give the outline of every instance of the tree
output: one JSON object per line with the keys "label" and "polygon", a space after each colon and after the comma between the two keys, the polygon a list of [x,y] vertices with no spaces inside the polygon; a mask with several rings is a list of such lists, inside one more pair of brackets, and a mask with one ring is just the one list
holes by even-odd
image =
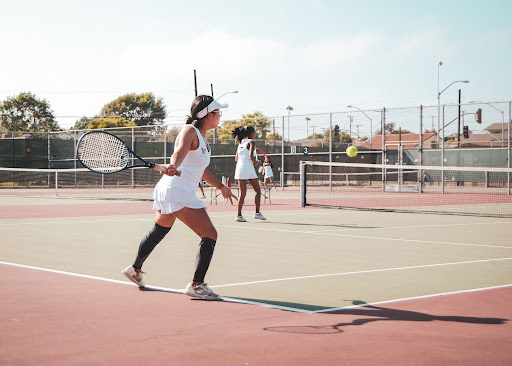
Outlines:
{"label": "tree", "polygon": [[137,126],[162,124],[167,112],[162,98],[156,98],[152,93],[136,94],[133,93],[124,95],[105,105],[100,112],[99,117],[120,117],[134,122]]}
{"label": "tree", "polygon": [[238,126],[253,126],[256,131],[256,139],[266,139],[268,134],[270,130],[269,129],[271,122],[268,118],[264,117],[263,112],[255,112],[251,114],[242,115],[242,119],[237,121],[225,121],[219,129],[218,139],[223,140],[232,139],[232,131]]}
{"label": "tree", "polygon": [[92,120],[92,119],[85,116],[84,116],[77,120],[71,130],[76,130],[87,129]]}
{"label": "tree", "polygon": [[[396,125],[394,122],[390,122],[385,125],[385,130],[387,134],[400,134],[398,133],[406,134],[413,133],[408,130],[404,129],[400,130],[402,131],[396,129]],[[382,133],[382,129],[378,129],[375,133],[375,135],[381,135]]]}
{"label": "tree", "polygon": [[174,142],[179,133],[181,129],[181,128],[172,126],[167,133],[167,141],[172,142]]}
{"label": "tree", "polygon": [[326,143],[327,142],[329,142],[331,137],[333,142],[346,143],[352,144],[352,138],[349,134],[345,132],[341,132],[340,134],[336,136],[334,131],[334,127],[331,129],[327,129],[324,134]]}
{"label": "tree", "polygon": [[49,103],[45,99],[41,100],[31,93],[24,92],[14,97],[8,97],[4,102],[0,103],[0,126],[2,130],[11,131],[42,132],[59,131],[61,130],[54,116]]}
{"label": "tree", "polygon": [[105,128],[124,127],[132,127],[137,125],[134,122],[126,120],[127,119],[116,117],[109,117],[105,118],[97,118],[93,119],[87,127],[89,129],[101,129]]}
{"label": "tree", "polygon": [[269,140],[280,141],[282,140],[282,136],[280,135],[276,132],[276,133],[267,134],[266,139]]}

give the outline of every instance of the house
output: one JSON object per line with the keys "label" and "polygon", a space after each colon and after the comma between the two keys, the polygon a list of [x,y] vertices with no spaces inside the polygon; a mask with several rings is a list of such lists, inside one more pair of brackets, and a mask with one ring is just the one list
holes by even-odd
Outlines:
{"label": "house", "polygon": [[[385,134],[385,144],[387,150],[398,150],[401,144],[404,148],[415,149],[419,148],[420,142],[420,134],[409,133],[405,134]],[[363,150],[382,150],[382,135],[375,135],[360,145],[359,149]],[[437,133],[432,133],[423,133],[422,136],[423,144],[424,148],[430,148],[437,145]]]}
{"label": "house", "polygon": [[[503,147],[508,146],[508,124],[498,123],[493,123],[484,129],[484,133],[475,133],[471,131],[468,138],[465,138],[461,133],[461,139],[460,148],[492,148]],[[449,147],[458,147],[456,134],[453,135],[453,141],[449,142]]]}

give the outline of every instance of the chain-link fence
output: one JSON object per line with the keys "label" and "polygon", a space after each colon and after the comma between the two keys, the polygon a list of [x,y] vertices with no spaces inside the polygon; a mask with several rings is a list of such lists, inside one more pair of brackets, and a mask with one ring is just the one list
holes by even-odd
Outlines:
{"label": "chain-link fence", "polygon": [[[366,110],[351,106],[347,111],[304,115],[289,115],[266,118],[269,122],[264,131],[265,139],[256,140],[256,144],[272,161],[276,181],[284,185],[295,185],[299,183],[299,165],[300,160],[311,161],[369,163],[374,164],[489,167],[510,168],[510,151],[511,102],[473,102],[469,104],[459,104]],[[29,133],[0,131],[0,167],[56,169],[83,168],[76,158],[76,148],[79,137],[88,130],[70,130],[50,133]],[[166,163],[174,150],[174,140],[178,129],[174,126],[161,125],[105,129],[123,139],[127,145],[145,159],[157,163]],[[209,169],[216,177],[234,177],[236,144],[233,139],[221,139],[212,133],[208,140],[212,148],[212,159]],[[359,154],[353,158],[346,156],[345,149],[351,145],[358,146]],[[143,173],[135,171],[129,174],[129,184],[136,185],[136,176]],[[145,179],[146,184],[152,184],[152,180]]]}

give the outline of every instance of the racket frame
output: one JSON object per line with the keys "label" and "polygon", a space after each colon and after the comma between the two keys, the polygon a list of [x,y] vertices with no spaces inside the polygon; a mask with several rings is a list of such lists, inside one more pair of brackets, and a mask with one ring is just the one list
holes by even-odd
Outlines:
{"label": "racket frame", "polygon": [[[145,167],[161,171],[167,170],[166,166],[159,165],[152,162],[147,161],[134,152],[121,138],[116,135],[106,131],[98,131],[90,131],[82,135],[78,141],[76,152],[77,150],[76,156],[82,165],[88,169],[94,172],[102,174],[107,174],[116,173],[128,169],[141,167]],[[112,136],[122,142],[122,143],[126,148],[129,155],[126,161],[126,166],[117,170],[111,171],[101,171],[94,169],[90,167],[81,159],[79,151],[79,147],[82,140],[86,136],[93,134],[99,134],[107,134]],[[128,165],[130,160],[134,159],[131,157],[133,156],[142,162],[142,164]],[[177,170],[176,175],[179,175]]]}

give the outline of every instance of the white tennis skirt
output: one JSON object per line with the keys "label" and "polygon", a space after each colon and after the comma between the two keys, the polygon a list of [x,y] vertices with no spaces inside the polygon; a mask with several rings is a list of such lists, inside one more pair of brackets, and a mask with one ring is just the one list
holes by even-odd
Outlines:
{"label": "white tennis skirt", "polygon": [[190,192],[176,187],[168,186],[164,184],[157,184],[154,190],[153,195],[154,202],[153,203],[153,210],[160,210],[162,214],[167,214],[179,211],[180,210],[185,207],[197,209],[207,208],[200,199],[196,197],[195,193]]}
{"label": "white tennis skirt", "polygon": [[235,171],[235,179],[237,180],[241,180],[256,179],[257,175],[255,169],[251,161],[251,163],[237,163]]}
{"label": "white tennis skirt", "polygon": [[265,173],[265,178],[270,178],[274,176],[273,173],[273,171],[271,167],[270,166],[266,166],[264,167]]}

